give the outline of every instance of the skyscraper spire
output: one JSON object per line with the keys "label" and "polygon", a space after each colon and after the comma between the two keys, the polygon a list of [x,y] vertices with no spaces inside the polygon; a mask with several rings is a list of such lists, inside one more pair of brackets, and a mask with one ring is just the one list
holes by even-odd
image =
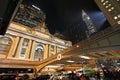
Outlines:
{"label": "skyscraper spire", "polygon": [[86,25],[87,25],[86,36],[88,37],[92,34],[97,31],[92,21],[85,11],[83,9],[82,12],[82,18]]}

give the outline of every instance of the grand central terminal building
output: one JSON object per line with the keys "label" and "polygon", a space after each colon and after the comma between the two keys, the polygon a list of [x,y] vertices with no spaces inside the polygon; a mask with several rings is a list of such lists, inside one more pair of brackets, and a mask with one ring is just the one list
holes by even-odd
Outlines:
{"label": "grand central terminal building", "polygon": [[[15,75],[17,74],[22,75],[26,73],[27,73],[31,76],[47,74],[53,75],[54,74],[58,74],[62,72],[62,74],[68,74],[66,73],[76,72],[82,69],[88,68],[93,70],[100,69],[100,66],[109,66],[109,68],[113,68],[113,67],[119,70],[120,68],[120,11],[119,9],[120,5],[120,1],[118,0],[110,0],[112,1],[106,0],[94,0],[98,6],[105,15],[107,19],[111,26],[103,30],[102,31],[90,36],[83,40],[73,45],[71,41],[68,41],[55,36],[55,35],[50,34],[50,33],[45,22],[46,17],[45,13],[34,5],[31,6],[27,4],[25,0],[20,0],[15,8],[10,20],[8,26],[4,35],[0,35],[0,75]],[[86,16],[87,15],[83,15],[84,21],[88,23],[89,23],[90,22]],[[83,14],[86,14],[83,10]],[[89,24],[88,24],[89,28],[91,28]],[[57,33],[55,34],[59,35],[61,34]],[[2,24],[1,26],[0,24],[1,28],[2,30]]]}

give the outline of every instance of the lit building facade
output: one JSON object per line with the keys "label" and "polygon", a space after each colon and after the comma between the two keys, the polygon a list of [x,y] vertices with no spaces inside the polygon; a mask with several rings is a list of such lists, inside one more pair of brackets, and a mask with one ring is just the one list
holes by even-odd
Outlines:
{"label": "lit building facade", "polygon": [[85,11],[83,9],[82,12],[82,18],[86,25],[87,25],[86,36],[89,37],[89,36],[97,31],[92,21]]}
{"label": "lit building facade", "polygon": [[116,27],[116,26],[120,25],[120,8],[119,10],[120,6],[120,0],[95,0],[95,1],[98,6],[102,11],[105,15],[107,19],[111,25],[112,27]]}
{"label": "lit building facade", "polygon": [[45,24],[45,14],[38,8],[34,5],[27,5],[22,2],[16,9],[15,13],[13,15],[12,20],[11,20],[7,31],[5,35],[3,37],[1,34],[0,39],[0,58],[11,59],[25,60],[36,61],[40,61],[50,57],[63,50],[73,45],[72,44],[70,41],[66,41],[53,36],[53,35],[50,34],[48,29],[47,28]]}
{"label": "lit building facade", "polygon": [[45,59],[53,55],[54,55],[59,52],[71,46],[72,45],[71,42],[60,39],[49,34],[50,35],[40,32],[36,31],[26,26],[18,24],[19,23],[11,22],[9,27],[6,33],[6,35],[2,36],[0,36],[0,58],[7,58],[16,59],[31,60],[36,61],[37,59],[37,61]]}

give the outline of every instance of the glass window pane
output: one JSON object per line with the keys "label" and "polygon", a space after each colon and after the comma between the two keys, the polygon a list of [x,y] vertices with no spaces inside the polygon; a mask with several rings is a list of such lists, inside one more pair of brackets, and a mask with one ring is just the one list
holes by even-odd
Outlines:
{"label": "glass window pane", "polygon": [[20,53],[20,57],[25,57],[25,53],[28,45],[28,39],[24,39],[22,45]]}
{"label": "glass window pane", "polygon": [[50,47],[50,56],[54,55],[54,46],[52,44]]}

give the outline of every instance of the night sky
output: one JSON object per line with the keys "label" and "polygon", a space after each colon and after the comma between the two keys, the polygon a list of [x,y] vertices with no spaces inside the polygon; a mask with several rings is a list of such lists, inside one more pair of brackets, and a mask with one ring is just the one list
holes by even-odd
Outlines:
{"label": "night sky", "polygon": [[99,31],[103,29],[109,25],[106,20],[105,16],[103,14],[97,6],[95,2],[93,1],[95,0],[23,0],[29,3],[29,5],[34,5],[40,8],[46,15],[46,23],[49,30],[52,35],[53,35],[57,32],[58,32],[63,35],[65,36],[61,38],[67,40],[69,40],[73,42],[73,44],[78,42],[86,38],[85,29],[86,31],[86,24],[83,22],[82,17],[82,13],[81,15],[82,9],[89,15],[89,16],[93,22],[95,26],[97,29],[97,31]]}
{"label": "night sky", "polygon": [[[82,24],[81,13],[82,9],[84,9],[92,19],[93,16],[91,16],[97,13],[100,13],[100,11],[97,6],[94,2],[94,0],[38,0],[40,4],[40,8],[46,13],[46,22],[48,25],[48,27],[51,33],[54,34],[56,31],[57,30],[61,32],[63,32],[64,31],[66,27],[70,27],[72,25],[76,23],[79,23],[81,26],[82,28],[82,26],[81,22]],[[94,19],[95,18],[96,18],[94,15],[93,21]]]}
{"label": "night sky", "polygon": [[98,31],[102,30],[104,27],[108,26],[107,22],[105,17],[98,7],[94,1],[95,0],[36,0],[36,2],[31,3],[37,6],[42,10],[45,12],[46,16],[46,23],[49,30],[51,34],[54,34],[55,32],[59,32],[59,33],[64,35],[64,39],[69,40],[73,42],[73,44],[80,41],[81,40],[86,38],[85,29],[86,31],[86,26],[82,19],[82,16],[81,15],[82,9],[87,13],[93,22]]}

